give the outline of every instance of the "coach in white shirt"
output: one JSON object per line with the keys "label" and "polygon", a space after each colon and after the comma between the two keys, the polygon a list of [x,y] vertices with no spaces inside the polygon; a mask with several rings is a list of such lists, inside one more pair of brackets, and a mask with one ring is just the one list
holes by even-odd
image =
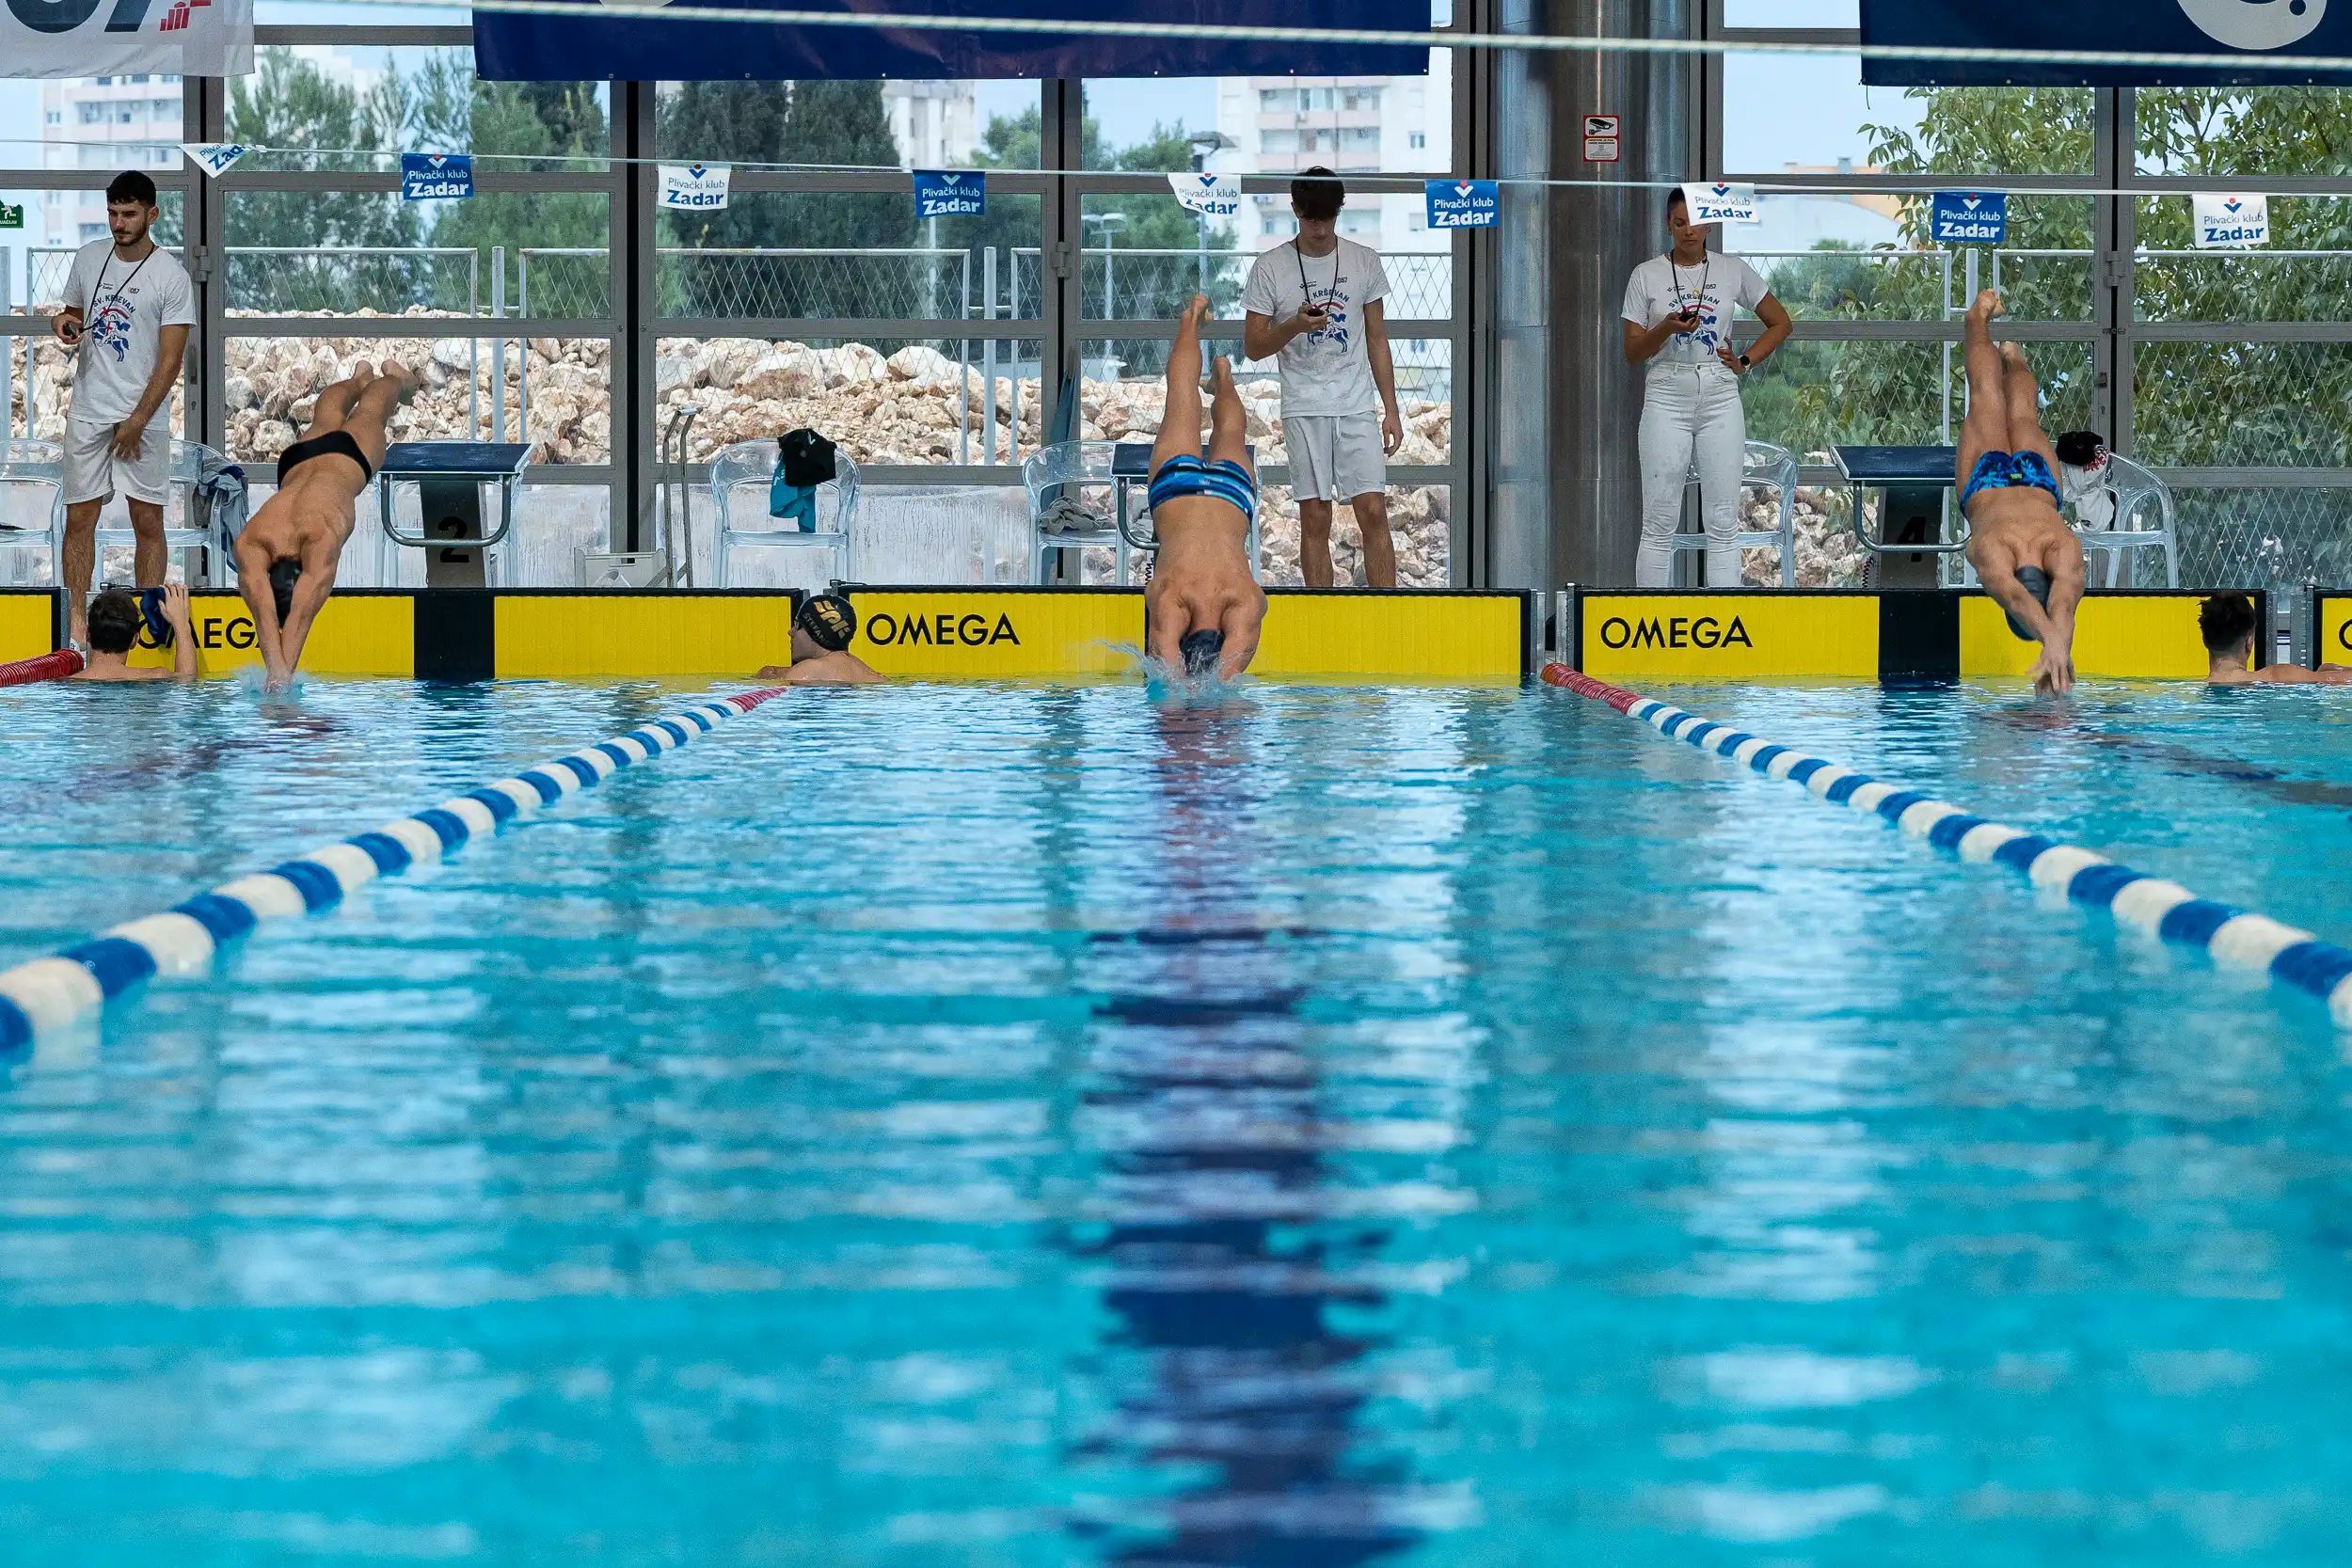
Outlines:
{"label": "coach in white shirt", "polygon": [[67,517],[61,576],[67,594],[69,637],[76,646],[87,645],[86,602],[96,562],[95,528],[101,510],[119,489],[125,494],[135,538],[135,578],[140,587],[160,586],[167,573],[163,514],[170,478],[169,395],[181,373],[189,329],[195,322],[192,285],[177,258],[154,244],[150,231],[158,215],[156,186],[145,173],[126,170],[109,184],[106,194],[111,241],[94,241],[77,252],[66,284],[63,311],[53,318],[53,332],[77,351],[65,445],[64,477]]}
{"label": "coach in white shirt", "polygon": [[1284,442],[1300,518],[1300,567],[1308,587],[1332,585],[1329,542],[1334,499],[1349,501],[1362,537],[1365,577],[1371,587],[1395,587],[1396,566],[1385,496],[1385,457],[1402,444],[1403,427],[1382,302],[1389,287],[1378,253],[1335,232],[1345,188],[1329,168],[1311,166],[1291,185],[1297,237],[1258,258],[1245,286],[1245,353],[1255,361],[1279,356]]}
{"label": "coach in white shirt", "polygon": [[[1624,353],[1629,364],[1648,364],[1644,412],[1638,439],[1645,497],[1634,579],[1637,587],[1670,586],[1674,539],[1692,463],[1699,474],[1706,535],[1706,587],[1719,590],[1741,587],[1739,509],[1746,436],[1740,380],[1778,348],[1792,329],[1789,315],[1746,261],[1708,250],[1706,226],[1691,225],[1683,194],[1674,193],[1667,216],[1674,247],[1634,268],[1624,301]],[[1746,354],[1732,346],[1733,309],[1751,308],[1766,329]]]}

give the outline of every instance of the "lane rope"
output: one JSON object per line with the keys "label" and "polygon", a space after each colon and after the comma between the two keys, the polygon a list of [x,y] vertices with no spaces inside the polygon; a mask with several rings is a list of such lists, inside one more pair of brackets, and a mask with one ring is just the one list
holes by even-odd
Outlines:
{"label": "lane rope", "polygon": [[2101,855],[1967,813],[1962,808],[1597,680],[1555,662],[1541,671],[1544,682],[1598,702],[1695,748],[1742,764],[1765,777],[1799,784],[1820,800],[1884,820],[1967,862],[2001,864],[2025,875],[2037,887],[2063,893],[2073,902],[2111,912],[2118,920],[2163,941],[2201,948],[2219,963],[2257,970],[2324,1003],[2338,1026],[2352,1030],[2352,952],[2267,917],[2198,896],[2181,885],[2125,867]]}
{"label": "lane rope", "polygon": [[80,673],[84,666],[83,657],[77,651],[68,648],[0,665],[0,687],[17,686],[70,677]]}
{"label": "lane rope", "polygon": [[21,1050],[42,1033],[82,1018],[152,976],[198,974],[223,945],[249,934],[262,922],[302,915],[332,907],[368,881],[441,861],[476,836],[489,836],[506,823],[527,817],[623,769],[672,751],[790,689],[775,686],[705,703],[418,812],[196,895],[167,911],[126,922],[92,939],[0,974],[0,1056]]}

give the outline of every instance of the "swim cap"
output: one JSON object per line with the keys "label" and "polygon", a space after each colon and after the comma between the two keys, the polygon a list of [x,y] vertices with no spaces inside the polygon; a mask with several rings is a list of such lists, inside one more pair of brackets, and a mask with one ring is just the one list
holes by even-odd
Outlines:
{"label": "swim cap", "polygon": [[831,652],[844,651],[851,644],[856,631],[855,612],[850,601],[838,594],[825,593],[812,595],[803,600],[794,618],[794,629],[805,632],[819,646]]}
{"label": "swim cap", "polygon": [[[2016,578],[2046,611],[2053,584],[2049,575],[2040,567],[2021,564],[2015,571]],[[2021,641],[2036,641],[2034,634],[2014,613],[2004,611],[2010,631]]]}
{"label": "swim cap", "polygon": [[1219,664],[1224,638],[1221,631],[1213,627],[1187,632],[1180,641],[1179,647],[1186,676],[1198,676],[1216,672]]}
{"label": "swim cap", "polygon": [[269,569],[268,576],[278,621],[281,628],[290,617],[293,591],[301,570],[299,562],[292,559],[281,559],[273,562]]}

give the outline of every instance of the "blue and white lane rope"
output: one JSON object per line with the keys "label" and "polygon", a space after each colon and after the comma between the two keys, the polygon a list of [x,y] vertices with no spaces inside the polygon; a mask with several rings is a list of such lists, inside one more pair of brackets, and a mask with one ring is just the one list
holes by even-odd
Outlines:
{"label": "blue and white lane rope", "polygon": [[2179,884],[2133,870],[2090,851],[1969,814],[1961,808],[1599,681],[1554,663],[1542,671],[1544,680],[1611,706],[1697,749],[1730,758],[1767,777],[1800,784],[1818,799],[1875,816],[1966,861],[2000,864],[2025,874],[2037,887],[2061,892],[2073,902],[2111,911],[2116,919],[2165,941],[2201,948],[2218,962],[2256,970],[2326,1003],[2337,1025],[2352,1030],[2352,952],[2266,917],[2197,896]]}
{"label": "blue and white lane rope", "polygon": [[152,976],[188,974],[202,970],[220,947],[253,931],[262,922],[297,916],[332,907],[368,881],[438,862],[478,836],[488,836],[507,822],[532,815],[627,768],[675,749],[727,720],[745,715],[787,689],[779,686],[707,702],[361,833],[198,895],[169,911],[131,921],[86,942],[0,974],[0,1056],[21,1049],[40,1035],[85,1016]]}

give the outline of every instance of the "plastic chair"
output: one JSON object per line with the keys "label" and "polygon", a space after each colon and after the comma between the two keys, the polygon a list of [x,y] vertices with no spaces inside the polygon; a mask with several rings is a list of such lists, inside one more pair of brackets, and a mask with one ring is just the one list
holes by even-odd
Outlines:
{"label": "plastic chair", "polygon": [[44,528],[0,528],[0,548],[17,552],[40,548],[51,549],[53,562],[63,528],[62,447],[57,443],[40,439],[11,438],[0,443],[0,486],[45,486],[50,493],[49,520]]}
{"label": "plastic chair", "polygon": [[[1130,552],[1155,550],[1148,504],[1149,442],[1073,440],[1048,445],[1022,463],[1024,483],[1028,498],[1034,543],[1034,583],[1046,584],[1053,552],[1103,546],[1114,549],[1119,585],[1130,583]],[[1046,531],[1046,510],[1059,502],[1074,502],[1090,513],[1097,526],[1076,531]],[[1246,549],[1253,578],[1260,575],[1260,519],[1253,514],[1248,520]],[[1128,449],[1128,461],[1120,460],[1120,448]],[[1123,532],[1119,523],[1123,511],[1127,524]]]}
{"label": "plastic chair", "polygon": [[[223,462],[222,455],[200,443],[172,439],[168,486],[180,493],[181,526],[172,527],[168,502],[166,511],[165,545],[167,551],[182,550],[184,581],[191,587],[208,587],[227,578],[222,569],[229,558],[228,541],[215,526],[200,486],[205,457]],[[94,530],[95,548],[135,546],[137,536],[133,527],[100,527]],[[60,500],[54,526],[54,542],[61,570],[66,512]]]}
{"label": "plastic chair", "polygon": [[[1743,531],[1736,536],[1740,548],[1778,546],[1782,589],[1796,587],[1793,516],[1800,467],[1792,451],[1769,443],[1750,441],[1745,444],[1742,467],[1742,497],[1748,485],[1764,484],[1774,486],[1778,495],[1777,527],[1771,531]],[[1676,552],[1706,550],[1707,535],[1677,532],[1671,540]],[[1699,475],[1694,462],[1686,482],[1686,487],[1699,484]],[[1708,584],[1709,589],[1734,585]]]}
{"label": "plastic chair", "polygon": [[[2179,588],[2174,507],[2169,486],[2149,468],[2130,459],[2111,455],[2098,472],[2098,483],[2074,498],[2074,530],[2086,551],[2106,551],[2106,589],[2118,588],[2126,550],[2158,547],[2163,551],[2168,589]],[[2114,500],[2111,512],[2104,505],[2085,506],[2094,497]]]}
{"label": "plastic chair", "polygon": [[[818,488],[818,531],[804,531],[777,526],[768,513],[768,496],[777,459],[776,441],[766,439],[735,443],[721,451],[709,465],[709,481],[716,520],[714,542],[715,587],[729,587],[729,553],[734,546],[798,547],[828,550],[833,560],[826,577],[836,581],[854,578],[851,533],[857,512],[860,483],[858,466],[844,453],[836,453],[836,477]],[[756,516],[769,527],[738,527],[733,498],[746,490],[754,493]]]}
{"label": "plastic chair", "polygon": [[[1134,505],[1128,497],[1138,485],[1113,473],[1116,442],[1105,440],[1067,440],[1045,446],[1022,462],[1022,473],[1028,502],[1033,539],[1033,584],[1047,584],[1054,555],[1060,550],[1100,547],[1115,550],[1118,584],[1124,586],[1130,582],[1130,548],[1116,526],[1120,507]],[[1049,532],[1044,526],[1047,508],[1065,501],[1084,508],[1096,521],[1097,527]]]}

